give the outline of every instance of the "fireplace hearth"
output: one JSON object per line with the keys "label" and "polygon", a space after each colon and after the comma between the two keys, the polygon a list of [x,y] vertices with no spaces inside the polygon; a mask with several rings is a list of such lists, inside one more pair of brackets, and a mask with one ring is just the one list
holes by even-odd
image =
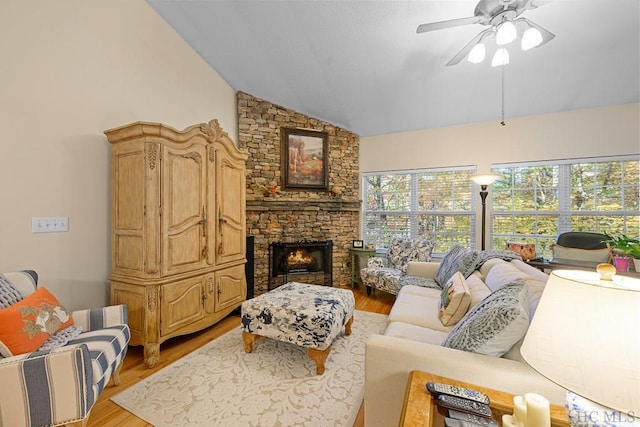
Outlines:
{"label": "fireplace hearth", "polygon": [[272,281],[276,287],[281,278],[282,284],[287,283],[290,275],[305,275],[322,274],[323,278],[323,284],[327,286],[332,286],[332,255],[333,243],[331,239],[324,241],[275,242],[273,242],[269,245],[269,277],[268,290],[272,289]]}

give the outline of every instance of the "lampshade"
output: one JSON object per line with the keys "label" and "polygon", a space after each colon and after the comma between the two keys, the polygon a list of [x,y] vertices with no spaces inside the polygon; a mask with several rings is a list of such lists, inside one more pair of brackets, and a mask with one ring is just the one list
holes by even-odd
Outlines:
{"label": "lampshade", "polygon": [[515,39],[517,35],[517,31],[515,25],[510,21],[506,21],[499,25],[496,36],[496,41],[497,45],[504,45],[510,43]]}
{"label": "lampshade", "polygon": [[470,178],[474,182],[479,185],[489,185],[499,178],[500,178],[500,174],[481,174],[479,175],[475,175]]}
{"label": "lampshade", "polygon": [[493,67],[498,66],[505,65],[509,63],[509,54],[506,48],[502,47],[497,50],[494,55],[492,60],[492,64],[491,64]]}
{"label": "lampshade", "polygon": [[531,27],[527,29],[524,33],[522,37],[521,46],[522,50],[525,51],[538,46],[542,43],[543,39],[541,32],[536,28]]}
{"label": "lampshade", "polygon": [[485,45],[482,43],[477,43],[473,48],[468,55],[467,60],[472,63],[476,64],[480,63],[484,60],[486,52]]}
{"label": "lampshade", "polygon": [[521,349],[521,353],[527,363],[544,376],[561,386],[583,397],[606,407],[625,413],[640,414],[640,279],[615,275],[612,281],[600,280],[598,273],[578,270],[553,270],[551,274],[539,303]]}

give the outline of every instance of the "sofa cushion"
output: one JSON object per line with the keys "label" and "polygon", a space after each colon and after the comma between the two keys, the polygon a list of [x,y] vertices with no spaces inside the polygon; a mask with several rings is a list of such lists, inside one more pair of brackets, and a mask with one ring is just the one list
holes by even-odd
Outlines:
{"label": "sofa cushion", "polygon": [[516,279],[532,279],[532,276],[520,270],[509,262],[505,262],[503,261],[492,266],[492,267],[488,272],[485,279],[485,283],[491,291],[495,291],[504,286],[511,283]]}
{"label": "sofa cushion", "polygon": [[82,344],[86,345],[91,356],[93,379],[93,383],[98,387],[98,393],[101,392],[109,380],[113,371],[125,357],[128,347],[128,343],[130,339],[130,330],[128,325],[123,324],[108,327],[98,330],[81,333],[78,337],[70,341],[68,345]]}
{"label": "sofa cushion", "polygon": [[460,272],[456,272],[451,278],[443,287],[441,294],[439,309],[439,316],[441,321],[444,326],[451,326],[457,323],[466,313],[469,307],[471,299],[470,292],[464,277]]}
{"label": "sofa cushion", "polygon": [[67,311],[59,302],[45,287],[41,287],[29,296],[7,308],[0,310],[0,354],[6,357],[36,351],[51,335],[73,324],[73,319]]}
{"label": "sofa cushion", "polygon": [[440,299],[440,291],[432,288],[425,288],[408,285],[402,288],[398,294],[389,314],[389,322],[400,322],[447,332],[452,328],[442,325],[438,315]]}
{"label": "sofa cushion", "polygon": [[19,291],[13,284],[13,283],[2,274],[0,274],[0,309],[6,308],[18,302],[23,299],[22,295]]}
{"label": "sofa cushion", "polygon": [[443,346],[493,356],[501,356],[511,349],[525,334],[529,325],[529,311],[527,301],[527,289],[523,280],[515,280],[513,283],[506,285],[495,291],[467,313],[463,318],[450,332],[442,344]]}
{"label": "sofa cushion", "polygon": [[440,285],[434,279],[417,276],[404,275],[400,278],[398,284],[398,291],[403,287],[409,285],[421,287],[437,289],[439,291],[441,291]]}
{"label": "sofa cushion", "polygon": [[410,295],[416,295],[422,297],[426,297],[434,299],[440,299],[441,290],[439,287],[437,288],[426,287],[413,285],[406,285],[400,290],[396,299],[399,298],[405,298]]}
{"label": "sofa cushion", "polygon": [[432,329],[401,322],[391,322],[388,326],[384,334],[384,335],[416,341],[435,345],[439,345],[447,336],[448,332],[444,331],[439,331]]}
{"label": "sofa cushion", "polygon": [[465,280],[471,296],[469,309],[477,305],[481,301],[488,296],[491,292],[490,290],[482,280],[480,272],[476,270],[469,276]]}
{"label": "sofa cushion", "polygon": [[471,250],[455,244],[444,256],[435,279],[441,287],[457,272],[461,272],[466,279],[477,267],[480,256],[479,251]]}
{"label": "sofa cushion", "polygon": [[403,274],[400,270],[391,268],[365,268],[360,270],[360,276],[363,283],[367,286],[396,295],[400,287],[399,282],[403,275]]}

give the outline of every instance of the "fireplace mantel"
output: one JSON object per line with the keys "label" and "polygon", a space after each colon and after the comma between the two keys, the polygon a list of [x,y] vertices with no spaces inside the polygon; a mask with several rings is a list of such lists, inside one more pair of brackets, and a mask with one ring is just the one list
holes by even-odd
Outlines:
{"label": "fireplace mantel", "polygon": [[280,198],[266,198],[255,199],[251,200],[247,199],[246,204],[246,211],[275,211],[290,210],[331,211],[335,212],[338,211],[359,212],[361,208],[361,200],[347,200],[331,198],[332,199],[319,199],[299,200]]}

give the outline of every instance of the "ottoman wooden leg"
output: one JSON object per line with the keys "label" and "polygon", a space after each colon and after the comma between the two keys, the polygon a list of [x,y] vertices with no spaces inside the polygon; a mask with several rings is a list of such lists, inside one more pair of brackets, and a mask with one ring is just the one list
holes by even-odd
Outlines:
{"label": "ottoman wooden leg", "polygon": [[253,350],[253,344],[257,338],[258,336],[254,334],[243,331],[242,334],[242,338],[244,345],[244,349],[246,353],[251,353]]}
{"label": "ottoman wooden leg", "polygon": [[351,327],[354,319],[353,315],[347,322],[345,325],[345,335],[350,335],[352,332]]}
{"label": "ottoman wooden leg", "polygon": [[308,356],[316,363],[316,371],[317,375],[322,375],[325,370],[325,361],[331,349],[331,345],[324,350],[320,350],[312,348],[308,348],[307,351]]}

